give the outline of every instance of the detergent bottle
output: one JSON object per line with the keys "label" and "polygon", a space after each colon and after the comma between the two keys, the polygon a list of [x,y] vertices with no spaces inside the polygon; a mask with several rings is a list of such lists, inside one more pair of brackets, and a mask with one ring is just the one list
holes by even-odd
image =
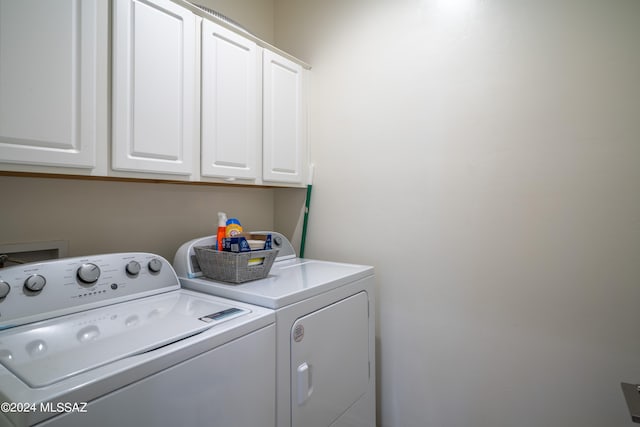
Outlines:
{"label": "detergent bottle", "polygon": [[226,237],[233,237],[243,232],[243,229],[239,220],[235,218],[229,218],[226,222]]}

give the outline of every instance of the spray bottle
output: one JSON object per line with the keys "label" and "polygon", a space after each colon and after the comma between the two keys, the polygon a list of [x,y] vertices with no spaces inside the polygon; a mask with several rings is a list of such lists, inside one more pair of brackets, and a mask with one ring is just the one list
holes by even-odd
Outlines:
{"label": "spray bottle", "polygon": [[226,230],[226,226],[227,218],[226,213],[222,212],[218,212],[218,218],[217,241],[217,250],[222,251],[223,249],[223,239],[225,238]]}

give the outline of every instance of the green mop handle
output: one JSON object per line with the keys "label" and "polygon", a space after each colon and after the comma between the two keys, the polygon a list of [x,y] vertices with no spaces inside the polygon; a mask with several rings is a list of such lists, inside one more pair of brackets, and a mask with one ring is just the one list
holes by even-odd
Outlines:
{"label": "green mop handle", "polygon": [[309,213],[312,188],[312,184],[314,168],[314,164],[310,165],[309,178],[307,188],[305,205],[302,234],[300,249],[300,258],[304,258],[304,254],[305,248],[308,220]]}

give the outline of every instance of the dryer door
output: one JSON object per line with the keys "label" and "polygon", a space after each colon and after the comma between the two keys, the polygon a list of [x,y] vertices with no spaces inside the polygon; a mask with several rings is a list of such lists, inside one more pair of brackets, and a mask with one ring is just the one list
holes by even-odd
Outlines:
{"label": "dryer door", "polygon": [[292,426],[325,427],[330,425],[366,392],[370,377],[368,332],[368,294],[363,291],[298,319],[293,325],[291,332],[291,390]]}

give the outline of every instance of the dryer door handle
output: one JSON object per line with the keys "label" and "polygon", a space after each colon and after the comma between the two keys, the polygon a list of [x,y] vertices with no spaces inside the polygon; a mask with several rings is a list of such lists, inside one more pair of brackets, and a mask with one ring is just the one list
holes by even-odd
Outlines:
{"label": "dryer door handle", "polygon": [[298,388],[297,399],[299,406],[305,403],[311,395],[313,391],[312,376],[312,366],[304,362],[297,367],[297,384]]}

